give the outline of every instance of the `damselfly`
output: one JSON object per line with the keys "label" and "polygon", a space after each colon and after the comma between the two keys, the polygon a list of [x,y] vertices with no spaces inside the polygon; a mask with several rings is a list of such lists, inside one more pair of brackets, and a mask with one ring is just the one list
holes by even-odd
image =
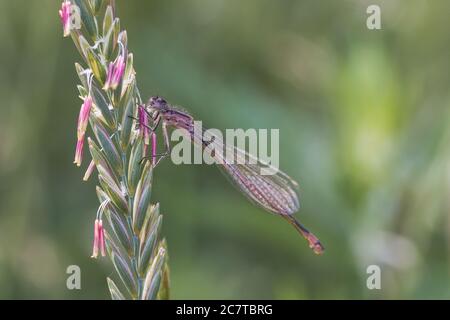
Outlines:
{"label": "damselfly", "polygon": [[[206,141],[194,129],[194,118],[187,112],[169,104],[162,97],[152,97],[145,107],[145,111],[153,120],[153,125],[147,128],[154,132],[161,122],[166,152],[157,156],[163,157],[170,154],[171,147],[168,131],[168,126],[184,130],[192,142],[202,149],[209,148],[215,150],[223,150],[222,154],[217,152],[210,155],[217,159],[221,170],[229,179],[250,201],[268,211],[286,219],[307,241],[316,254],[321,254],[324,249],[318,238],[306,229],[293,215],[299,208],[299,203],[296,191],[298,184],[286,174],[278,170],[273,175],[261,175],[261,170],[267,167],[267,164],[251,155],[245,151],[230,145],[225,144],[217,138]],[[238,161],[232,163],[223,155],[233,153],[236,159],[252,159],[257,161],[245,163]]]}

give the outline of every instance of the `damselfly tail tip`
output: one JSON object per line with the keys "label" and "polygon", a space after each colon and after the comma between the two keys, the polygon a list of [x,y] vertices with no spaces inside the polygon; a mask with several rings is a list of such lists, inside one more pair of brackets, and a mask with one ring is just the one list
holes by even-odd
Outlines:
{"label": "damselfly tail tip", "polygon": [[325,249],[319,240],[314,234],[310,233],[307,236],[306,234],[306,238],[309,243],[309,247],[313,250],[315,254],[319,255],[323,254]]}
{"label": "damselfly tail tip", "polygon": [[323,254],[324,250],[325,250],[319,239],[312,233],[307,229],[298,221],[292,216],[284,216],[285,219],[292,224],[303,237],[308,241],[309,247],[313,250],[315,254],[319,255]]}

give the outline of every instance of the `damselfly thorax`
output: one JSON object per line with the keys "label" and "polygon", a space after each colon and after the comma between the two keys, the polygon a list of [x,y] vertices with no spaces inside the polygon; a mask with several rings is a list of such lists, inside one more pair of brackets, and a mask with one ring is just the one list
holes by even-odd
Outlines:
{"label": "damselfly thorax", "polygon": [[[154,124],[151,130],[155,130],[161,122],[166,151],[165,155],[170,154],[171,147],[168,132],[168,127],[186,130],[192,142],[199,147],[204,148],[209,147],[214,150],[222,150],[227,152],[210,154],[217,159],[218,166],[232,184],[253,203],[271,213],[281,216],[294,226],[299,233],[308,241],[311,248],[318,254],[322,253],[324,249],[319,240],[294,218],[293,214],[299,210],[299,201],[296,191],[298,184],[286,174],[277,169],[273,175],[261,175],[261,169],[269,165],[245,151],[230,145],[225,144],[219,139],[203,140],[203,132],[196,132],[194,125],[194,118],[187,112],[169,104],[162,97],[151,97],[145,108],[153,120]],[[238,159],[251,159],[251,162],[230,163],[223,155],[232,153]]]}

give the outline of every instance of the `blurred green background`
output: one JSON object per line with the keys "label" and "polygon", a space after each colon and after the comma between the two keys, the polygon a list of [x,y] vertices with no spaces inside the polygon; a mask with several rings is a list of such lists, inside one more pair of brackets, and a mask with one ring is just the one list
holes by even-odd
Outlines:
{"label": "blurred green background", "polygon": [[[450,70],[448,23],[449,1],[387,1],[213,0],[166,1],[117,0],[118,15],[129,36],[129,47],[134,53],[139,87],[144,97],[157,94],[189,110],[211,128],[280,128],[281,168],[301,183],[302,210],[296,216],[320,237],[327,250],[323,256],[315,256],[288,223],[251,205],[225,180],[216,168],[207,166],[176,166],[166,161],[155,171],[153,199],[161,203],[170,255],[172,298],[238,299],[450,298],[449,258],[450,254],[450,162]],[[80,105],[74,63],[81,60],[70,39],[63,39],[58,13],[60,0],[0,0],[0,298],[109,299],[105,278],[114,272],[109,260],[90,260],[95,214],[98,204],[94,190],[96,182],[82,183],[83,171],[72,165],[76,138],[76,122]],[[382,31],[371,31],[366,28],[366,7],[378,3],[382,10]],[[66,267],[75,264],[82,268],[82,291],[69,291],[66,287]],[[374,263],[382,269],[382,290],[368,290],[366,268]]]}

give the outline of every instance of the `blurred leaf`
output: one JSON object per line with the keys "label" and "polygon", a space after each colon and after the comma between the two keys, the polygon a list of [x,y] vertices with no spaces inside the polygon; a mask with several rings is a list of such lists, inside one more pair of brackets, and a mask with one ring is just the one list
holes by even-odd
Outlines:
{"label": "blurred leaf", "polygon": [[92,88],[92,97],[94,101],[94,103],[99,109],[106,122],[106,125],[110,128],[114,128],[114,123],[113,116],[109,108],[109,104],[107,98],[104,96],[102,91],[95,85],[93,85]]}
{"label": "blurred leaf", "polygon": [[111,167],[98,146],[96,144],[91,138],[88,138],[89,149],[92,157],[100,174],[109,179],[113,181],[117,187],[119,183],[119,179],[115,173],[111,169]]}
{"label": "blurred leaf", "polygon": [[93,40],[97,39],[98,35],[98,30],[96,22],[91,13],[89,12],[90,8],[87,6],[85,1],[81,0],[74,0],[76,4],[80,9],[81,18],[82,22],[90,36]]}
{"label": "blurred leaf", "polygon": [[94,15],[98,15],[98,14],[101,9],[102,5],[104,1],[102,0],[89,0],[90,8],[91,6],[91,11],[92,11]]}
{"label": "blurred leaf", "polygon": [[135,277],[131,268],[126,262],[126,260],[122,257],[121,257],[119,253],[113,250],[112,255],[112,261],[118,274],[122,281],[125,285],[128,291],[132,297],[137,297],[137,289],[138,285],[135,280]]}
{"label": "blurred leaf", "polygon": [[121,100],[120,105],[121,103],[120,110],[124,110],[121,116],[122,120],[121,125],[122,123],[121,140],[121,146],[124,151],[128,149],[130,142],[131,134],[134,120],[131,118],[136,116],[136,105],[134,100],[135,92],[135,86],[133,82],[128,88],[127,92]]}
{"label": "blurred leaf", "polygon": [[144,222],[147,210],[149,206],[150,202],[152,186],[152,164],[148,160],[143,170],[142,175],[137,187],[134,200],[133,209],[133,220],[134,226],[133,226],[136,231],[140,231]]}
{"label": "blurred leaf", "polygon": [[120,242],[126,251],[130,254],[133,252],[133,245],[132,241],[133,237],[132,231],[128,225],[127,221],[126,216],[119,214],[112,209],[107,210],[109,222],[114,232],[114,234]]}
{"label": "blurred leaf", "polygon": [[167,255],[166,256],[163,273],[162,279],[162,283],[160,287],[160,289],[157,296],[159,300],[169,300],[170,298],[170,272]]}
{"label": "blurred leaf", "polygon": [[161,282],[162,268],[164,264],[165,258],[165,249],[161,247],[158,252],[152,264],[147,273],[144,283],[141,299],[146,300],[154,300],[157,296],[160,286]]}
{"label": "blurred leaf", "polygon": [[105,158],[111,166],[111,168],[115,170],[120,177],[123,172],[123,166],[121,157],[114,143],[111,139],[108,133],[99,123],[95,123],[93,128],[97,139],[100,144],[105,155]]}
{"label": "blurred leaf", "polygon": [[133,64],[134,62],[133,54],[131,53],[130,53],[127,58],[126,65],[123,78],[121,92],[121,100],[123,99],[125,94],[129,92],[129,88],[131,87],[135,87],[135,73]]}
{"label": "blurred leaf", "polygon": [[126,200],[123,195],[121,189],[116,185],[114,181],[107,176],[103,175],[103,170],[102,166],[97,166],[97,170],[99,171],[99,181],[102,187],[106,192],[114,204],[122,213],[126,214],[128,211],[128,206]]}
{"label": "blurred leaf", "polygon": [[128,187],[130,195],[134,196],[137,185],[142,172],[143,166],[141,162],[144,156],[143,151],[143,145],[142,138],[138,137],[134,143],[130,154],[128,168]]}
{"label": "blurred leaf", "polygon": [[102,62],[100,58],[94,51],[91,47],[90,47],[86,49],[86,55],[89,66],[98,82],[103,86],[106,80],[106,67]]}
{"label": "blurred leaf", "polygon": [[147,232],[147,238],[141,239],[141,243],[140,252],[138,263],[138,270],[140,274],[145,274],[149,265],[150,260],[157,247],[157,241],[160,235],[160,230],[162,223],[162,216],[159,216],[155,222],[150,226]]}
{"label": "blurred leaf", "polygon": [[120,291],[112,279],[108,278],[107,277],[108,288],[109,288],[112,300],[126,300],[124,296]]}

